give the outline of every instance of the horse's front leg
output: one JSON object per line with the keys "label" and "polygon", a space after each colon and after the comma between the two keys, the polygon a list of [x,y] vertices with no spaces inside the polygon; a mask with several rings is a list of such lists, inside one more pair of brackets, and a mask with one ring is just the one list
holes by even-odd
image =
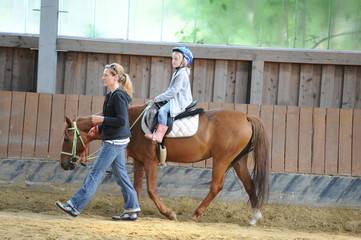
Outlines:
{"label": "horse's front leg", "polygon": [[134,168],[134,181],[133,185],[137,193],[138,199],[140,199],[143,184],[144,174],[145,174],[144,169],[144,164],[141,162],[135,159],[133,160]]}
{"label": "horse's front leg", "polygon": [[162,214],[170,220],[177,220],[177,217],[175,212],[170,209],[167,208],[160,200],[157,195],[156,187],[157,183],[158,173],[158,160],[157,162],[155,158],[154,160],[149,163],[144,165],[145,166],[145,170],[147,183],[147,191],[149,196],[156,206],[160,212]]}

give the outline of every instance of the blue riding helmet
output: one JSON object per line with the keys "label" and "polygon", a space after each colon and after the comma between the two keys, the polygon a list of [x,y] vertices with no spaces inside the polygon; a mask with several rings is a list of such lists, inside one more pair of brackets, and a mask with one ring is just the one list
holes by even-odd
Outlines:
{"label": "blue riding helmet", "polygon": [[186,58],[189,65],[192,64],[193,60],[193,55],[190,49],[184,46],[179,46],[181,47],[176,47],[172,49],[174,53],[175,52],[181,52],[185,58]]}

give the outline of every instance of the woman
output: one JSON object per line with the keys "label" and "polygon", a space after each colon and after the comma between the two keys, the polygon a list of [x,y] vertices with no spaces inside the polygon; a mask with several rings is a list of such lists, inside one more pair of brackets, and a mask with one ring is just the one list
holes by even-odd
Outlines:
{"label": "woman", "polygon": [[84,184],[73,197],[64,204],[57,201],[56,205],[65,212],[74,217],[78,216],[94,195],[99,184],[107,170],[111,165],[116,182],[121,188],[124,200],[125,211],[119,216],[112,216],[113,220],[136,220],[140,209],[137,194],[128,176],[126,168],[126,162],[125,149],[130,140],[130,130],[128,116],[128,106],[131,101],[132,93],[132,84],[128,74],[125,74],[122,66],[116,63],[109,64],[111,65],[106,65],[103,73],[102,80],[104,84],[110,91],[105,98],[103,106],[103,116],[97,115],[92,115],[92,121],[95,126],[89,131],[88,135],[95,135],[98,131],[102,134],[103,145],[97,158],[93,165],[91,170]]}
{"label": "woman", "polygon": [[161,143],[166,132],[168,128],[167,123],[168,113],[172,117],[174,117],[185,110],[185,109],[192,101],[192,96],[190,83],[189,78],[190,71],[188,65],[192,64],[193,60],[193,55],[191,51],[186,47],[182,46],[173,48],[172,59],[172,65],[176,72],[173,73],[170,85],[167,90],[163,93],[154,98],[154,102],[167,102],[158,110],[158,124],[154,133],[152,134],[146,134],[145,137],[156,142]]}

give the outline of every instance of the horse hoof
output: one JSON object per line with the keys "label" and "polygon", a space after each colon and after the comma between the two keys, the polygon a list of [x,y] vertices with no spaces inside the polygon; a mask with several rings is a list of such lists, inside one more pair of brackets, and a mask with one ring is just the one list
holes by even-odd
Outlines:
{"label": "horse hoof", "polygon": [[172,220],[177,221],[177,217],[176,213],[172,211],[170,215],[169,216],[169,220]]}
{"label": "horse hoof", "polygon": [[190,218],[189,221],[190,222],[194,222],[198,223],[200,221],[197,219]]}
{"label": "horse hoof", "polygon": [[251,222],[247,224],[247,227],[251,227],[255,226],[255,223],[251,223]]}

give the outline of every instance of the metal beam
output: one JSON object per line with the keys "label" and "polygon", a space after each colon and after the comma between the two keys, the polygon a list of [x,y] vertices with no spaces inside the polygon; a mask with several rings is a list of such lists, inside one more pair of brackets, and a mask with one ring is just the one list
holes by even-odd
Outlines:
{"label": "metal beam", "polygon": [[56,89],[57,56],[56,45],[57,40],[58,24],[58,12],[59,0],[41,0],[41,11],[40,26],[39,49],[38,62],[37,85],[37,92],[42,93],[55,93]]}

